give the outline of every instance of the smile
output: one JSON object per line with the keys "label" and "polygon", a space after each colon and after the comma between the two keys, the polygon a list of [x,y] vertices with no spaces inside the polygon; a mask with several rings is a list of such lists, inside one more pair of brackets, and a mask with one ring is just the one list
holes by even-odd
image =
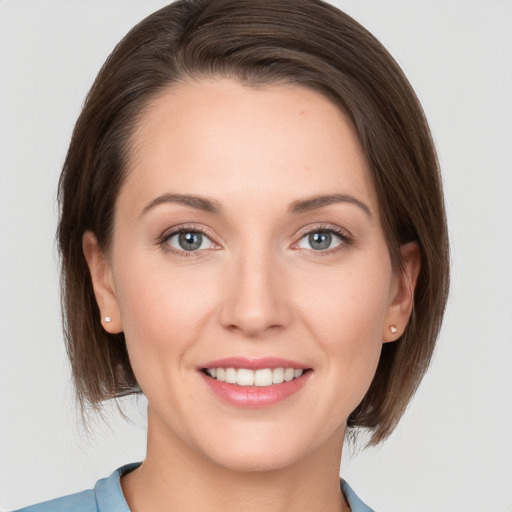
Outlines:
{"label": "smile", "polygon": [[306,385],[313,373],[313,368],[307,366],[300,362],[274,357],[253,358],[247,357],[229,357],[213,361],[209,361],[198,367],[199,373],[208,389],[223,402],[240,408],[257,408],[275,405],[300,392]]}
{"label": "smile", "polygon": [[276,384],[281,384],[285,382],[289,382],[302,376],[305,371],[301,369],[287,368],[277,367],[279,368],[264,368],[255,370],[244,368],[233,368],[216,367],[205,369],[205,373],[218,381],[241,386],[248,386],[267,387]]}

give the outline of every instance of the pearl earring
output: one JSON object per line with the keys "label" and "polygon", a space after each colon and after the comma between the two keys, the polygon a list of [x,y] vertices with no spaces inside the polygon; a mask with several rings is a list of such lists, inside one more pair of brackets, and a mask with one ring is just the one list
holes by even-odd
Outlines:
{"label": "pearl earring", "polygon": [[109,323],[111,322],[111,318],[110,316],[106,316],[104,319],[105,323]]}
{"label": "pearl earring", "polygon": [[396,325],[391,325],[390,328],[391,333],[394,334],[398,331],[398,329]]}

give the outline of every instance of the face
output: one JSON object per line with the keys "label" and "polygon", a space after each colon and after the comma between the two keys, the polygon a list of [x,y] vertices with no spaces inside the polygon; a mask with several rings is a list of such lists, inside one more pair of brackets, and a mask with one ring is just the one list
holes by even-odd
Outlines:
{"label": "face", "polygon": [[102,315],[113,319],[105,328],[112,332],[124,331],[134,373],[149,402],[149,436],[168,446],[183,447],[222,466],[238,470],[278,469],[327,450],[340,452],[347,418],[364,396],[374,375],[383,343],[401,336],[390,332],[389,325],[403,323],[406,308],[400,278],[393,271],[379,216],[378,202],[361,149],[345,116],[326,98],[303,87],[278,85],[252,89],[227,79],[212,79],[173,87],[151,104],[135,133],[126,181],[117,200],[112,244],[108,256],[102,255],[89,232],[83,241]]}

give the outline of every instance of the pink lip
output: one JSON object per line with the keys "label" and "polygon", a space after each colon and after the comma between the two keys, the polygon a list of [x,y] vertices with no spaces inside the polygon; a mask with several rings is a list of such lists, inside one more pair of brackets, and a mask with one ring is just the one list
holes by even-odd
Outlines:
{"label": "pink lip", "polygon": [[[244,386],[218,381],[202,371],[198,372],[210,390],[223,401],[239,407],[254,408],[271,406],[284,400],[301,390],[308,381],[312,371],[307,371],[300,377],[290,381],[263,387],[255,386]],[[252,359],[235,357],[209,362],[199,370],[206,368],[243,368],[255,370],[265,368],[282,368],[309,369],[304,365],[293,361],[276,358],[264,358]]]}
{"label": "pink lip", "polygon": [[198,369],[213,368],[242,368],[256,370],[266,368],[282,368],[307,369],[308,366],[295,361],[272,357],[258,358],[236,357],[231,357],[208,362]]}

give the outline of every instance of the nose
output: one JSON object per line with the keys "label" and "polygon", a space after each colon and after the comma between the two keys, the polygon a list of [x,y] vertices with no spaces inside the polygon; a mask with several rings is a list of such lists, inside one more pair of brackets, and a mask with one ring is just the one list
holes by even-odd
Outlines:
{"label": "nose", "polygon": [[240,333],[247,337],[265,337],[273,333],[278,332],[287,327],[291,320],[291,312],[284,273],[270,252],[255,254],[241,254],[232,262],[225,285],[220,313],[220,322],[224,328]]}

